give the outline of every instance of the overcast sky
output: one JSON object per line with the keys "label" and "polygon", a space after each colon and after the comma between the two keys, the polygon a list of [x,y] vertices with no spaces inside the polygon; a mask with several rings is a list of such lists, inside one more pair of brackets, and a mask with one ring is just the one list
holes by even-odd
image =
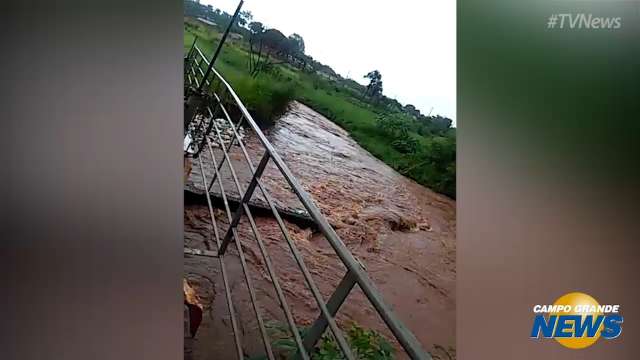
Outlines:
{"label": "overcast sky", "polygon": [[[455,101],[456,97],[456,2],[451,0],[393,0],[389,1],[359,0],[246,0],[242,9],[251,11],[255,21],[260,21],[268,27],[278,29],[288,36],[295,32],[301,35],[305,41],[306,52],[317,60],[332,67],[338,73],[365,84],[364,74],[375,69],[381,71],[385,96],[395,98],[403,104],[412,103],[425,114],[448,116],[455,121],[456,115]],[[208,4],[232,14],[239,0],[200,0],[204,4]]]}

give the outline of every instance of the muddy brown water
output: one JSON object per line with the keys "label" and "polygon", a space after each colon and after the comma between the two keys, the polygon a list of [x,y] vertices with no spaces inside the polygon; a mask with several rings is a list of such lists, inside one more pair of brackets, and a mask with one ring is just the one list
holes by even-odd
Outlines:
{"label": "muddy brown water", "polygon": [[[435,344],[447,348],[455,346],[455,282],[456,278],[455,201],[434,192],[401,175],[360,147],[344,130],[303,104],[294,102],[287,113],[265,133],[302,185],[310,194],[348,248],[363,264],[386,301],[427,350],[433,351]],[[196,291],[205,309],[205,316],[195,339],[189,341],[189,357],[195,359],[235,359],[230,321],[218,259],[185,256],[185,276]],[[273,218],[257,217],[257,226],[268,250],[287,301],[298,324],[309,326],[318,315],[318,308]],[[327,299],[346,271],[322,234],[287,223],[290,232],[323,296]],[[232,245],[225,258],[235,306],[243,336],[243,348],[248,357],[264,353],[236,248]],[[244,219],[239,226],[240,237],[260,306],[259,310],[268,323],[285,321],[259,249],[247,223]],[[391,338],[391,334],[361,291],[356,287],[338,313],[338,323],[345,328],[352,322],[378,330]],[[215,243],[206,206],[199,204],[185,204],[185,246],[203,249],[205,240]],[[279,206],[297,211],[302,207],[271,162],[263,176],[264,182]],[[239,148],[233,147],[230,159],[243,186],[249,183],[250,175]],[[256,166],[263,151],[254,135],[249,132],[245,141]],[[204,189],[197,160],[185,185],[187,189]],[[226,193],[239,196],[226,165],[221,176]],[[216,215],[220,231],[223,235],[227,228],[226,213],[218,208]],[[204,153],[205,173],[210,181],[213,172],[209,156]],[[216,149],[215,155],[219,162],[222,153]],[[217,183],[211,192],[220,192]],[[257,201],[263,199],[257,190]]]}

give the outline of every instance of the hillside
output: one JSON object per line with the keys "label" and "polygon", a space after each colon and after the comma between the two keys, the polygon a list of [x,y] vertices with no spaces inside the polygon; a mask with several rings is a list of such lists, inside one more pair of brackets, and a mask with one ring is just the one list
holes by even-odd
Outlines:
{"label": "hillside", "polygon": [[[262,23],[250,22],[250,15],[245,14],[245,18],[233,27],[236,36],[229,38],[215,66],[225,76],[257,119],[264,123],[272,122],[285,112],[290,101],[297,100],[309,106],[346,130],[364,148],[402,174],[442,194],[455,198],[455,128],[451,128],[451,120],[440,116],[424,116],[412,104],[402,105],[397,101],[382,95],[382,81],[374,75],[366,74],[371,80],[369,86],[364,86],[352,80],[343,78],[326,65],[319,63],[304,53],[304,40],[297,34],[286,37],[275,29],[268,29]],[[212,26],[193,17],[185,17],[184,47],[186,52],[197,36],[197,45],[208,55],[212,54],[221,34],[221,30],[229,21],[229,15],[198,4],[204,13],[190,12],[185,1],[186,14],[205,18],[218,25]],[[378,90],[375,81],[380,81]]]}

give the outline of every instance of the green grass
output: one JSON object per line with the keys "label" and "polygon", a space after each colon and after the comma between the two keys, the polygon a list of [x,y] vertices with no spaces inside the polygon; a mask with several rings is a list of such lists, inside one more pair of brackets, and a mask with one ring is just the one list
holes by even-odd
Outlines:
{"label": "green grass", "polygon": [[[375,330],[363,328],[356,323],[352,323],[345,331],[346,339],[352,353],[357,359],[364,360],[391,360],[395,359],[395,350],[389,340]],[[290,335],[291,333],[288,325],[275,321],[267,322],[266,327],[272,340],[272,347],[278,356],[278,358],[293,359],[298,350],[296,343]],[[309,354],[312,360],[343,360],[344,356],[332,333],[326,332]],[[309,327],[298,326],[299,332],[302,339],[309,332]],[[263,360],[267,358],[266,355],[262,355],[249,360]]]}
{"label": "green grass", "polygon": [[[229,82],[259,123],[271,122],[285,112],[288,103],[292,100],[297,100],[309,106],[349,132],[358,143],[372,154],[403,174],[436,191],[455,198],[455,136],[441,134],[424,136],[419,134],[419,126],[413,118],[401,113],[392,113],[366,101],[356,90],[330,81],[315,74],[300,71],[288,64],[277,64],[274,72],[262,73],[256,78],[251,77],[248,70],[248,44],[241,42],[227,42],[224,47],[216,64],[216,68]],[[392,146],[393,138],[381,130],[378,121],[381,116],[392,116],[400,118],[408,124],[410,131],[404,136],[414,139],[418,145],[417,151],[409,153],[402,153]],[[197,45],[207,57],[213,54],[221,33],[192,22],[185,26],[184,41],[185,52],[189,49],[196,35],[198,39]]]}
{"label": "green grass", "polygon": [[[295,98],[296,84],[291,80],[276,78],[271,74],[264,74],[256,78],[249,76],[247,69],[248,53],[240,47],[229,42],[225,44],[216,63],[216,68],[232,86],[243,102],[260,123],[269,123],[284,113],[289,102]],[[196,34],[198,38],[198,46],[206,56],[210,56],[214,53],[219,35],[212,31],[207,31],[201,28],[185,30],[184,41],[184,52],[189,50]]]}

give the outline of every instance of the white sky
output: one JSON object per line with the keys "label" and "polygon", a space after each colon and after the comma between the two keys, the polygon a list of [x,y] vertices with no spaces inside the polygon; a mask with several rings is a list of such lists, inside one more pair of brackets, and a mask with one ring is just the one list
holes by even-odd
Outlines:
{"label": "white sky", "polygon": [[[288,36],[295,32],[301,35],[305,41],[305,52],[317,60],[330,66],[342,76],[347,76],[363,84],[368,82],[362,77],[368,72],[377,68],[382,74],[384,94],[400,101],[403,105],[409,103],[415,105],[424,114],[440,115],[456,120],[456,2],[452,0],[396,0],[390,1],[360,0],[246,0],[242,9],[251,11],[255,21],[259,21],[271,28],[276,28]],[[240,0],[200,0],[204,4],[208,4],[232,14]]]}

